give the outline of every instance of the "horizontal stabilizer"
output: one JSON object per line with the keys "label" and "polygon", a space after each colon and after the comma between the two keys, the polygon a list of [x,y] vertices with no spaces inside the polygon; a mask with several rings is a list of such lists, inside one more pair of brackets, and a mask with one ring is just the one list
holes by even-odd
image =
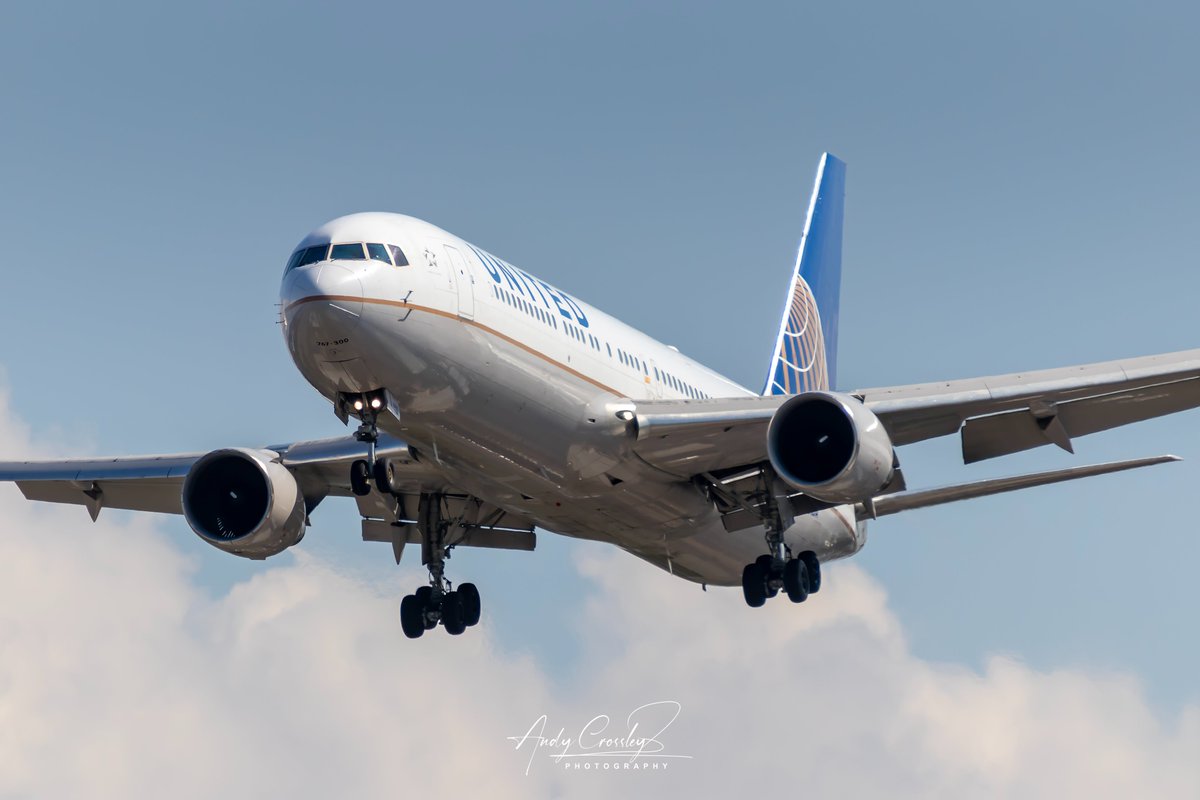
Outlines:
{"label": "horizontal stabilizer", "polygon": [[857,505],[856,510],[859,519],[875,518],[905,511],[1050,484],[1181,460],[1177,455],[1162,455],[1153,457],[1105,463],[1010,477],[991,479],[933,489],[904,492],[885,496]]}

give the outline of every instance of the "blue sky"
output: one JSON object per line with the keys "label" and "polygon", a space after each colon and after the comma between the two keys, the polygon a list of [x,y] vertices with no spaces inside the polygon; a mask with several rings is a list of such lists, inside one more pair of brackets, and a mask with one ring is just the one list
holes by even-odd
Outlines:
{"label": "blue sky", "polygon": [[[8,10],[1,36],[0,227],[6,243],[0,361],[13,415],[34,428],[39,446],[64,453],[189,451],[338,434],[342,427],[291,365],[274,319],[281,269],[294,244],[325,219],[360,210],[394,210],[423,217],[582,297],[752,387],[761,384],[818,157],[828,149],[849,163],[838,377],[845,389],[1000,373],[1196,347],[1194,215],[1200,204],[1200,113],[1195,98],[1197,10],[1187,4],[859,4],[683,3],[217,4],[25,4]],[[1200,700],[1192,566],[1200,557],[1191,501],[1200,473],[1195,412],[1079,441],[1076,456],[1046,450],[964,468],[952,439],[901,451],[910,487],[1172,451],[1185,463],[895,517],[874,524],[858,563],[883,589],[915,657],[981,669],[999,654],[1038,669],[1132,675],[1164,720]],[[487,587],[485,602],[499,651],[533,656],[549,681],[571,683],[594,652],[571,630],[590,596],[574,565],[598,549],[543,535],[537,554],[456,553],[451,568]],[[384,546],[360,543],[352,505],[327,503],[302,548],[346,572],[408,592]],[[198,585],[218,598],[265,568],[211,551],[175,519],[158,527],[195,566]]]}

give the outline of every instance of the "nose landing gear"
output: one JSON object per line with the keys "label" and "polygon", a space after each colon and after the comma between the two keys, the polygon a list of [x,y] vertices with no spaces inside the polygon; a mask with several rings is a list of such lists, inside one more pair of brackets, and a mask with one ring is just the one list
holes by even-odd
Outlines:
{"label": "nose landing gear", "polygon": [[381,493],[394,492],[394,470],[387,462],[376,460],[375,450],[379,437],[378,418],[383,411],[390,411],[398,417],[398,409],[386,390],[382,389],[362,394],[351,394],[339,393],[335,401],[335,414],[347,425],[351,416],[357,416],[361,422],[354,435],[356,440],[368,444],[367,458],[354,461],[351,466],[350,482],[353,493],[358,496],[368,496],[373,480]]}
{"label": "nose landing gear", "polygon": [[353,493],[357,496],[367,496],[370,492],[370,475],[371,471],[368,462],[360,459],[355,461],[351,464],[350,477],[351,488]]}
{"label": "nose landing gear", "polygon": [[353,493],[358,496],[366,496],[371,492],[372,483],[381,494],[399,494],[400,490],[397,484],[395,463],[390,459],[374,457],[372,445],[372,453],[368,459],[360,459],[353,462],[351,466],[350,482]]}

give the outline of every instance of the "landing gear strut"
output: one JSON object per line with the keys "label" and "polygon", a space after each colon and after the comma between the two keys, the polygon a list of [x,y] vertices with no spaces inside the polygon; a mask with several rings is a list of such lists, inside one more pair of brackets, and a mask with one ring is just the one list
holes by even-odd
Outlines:
{"label": "landing gear strut", "polygon": [[377,463],[375,456],[376,445],[378,441],[378,415],[379,407],[372,407],[370,402],[381,403],[378,399],[372,401],[356,400],[354,403],[362,421],[354,435],[356,440],[368,444],[368,454],[366,460],[356,460],[351,467],[351,487],[355,495],[364,496],[370,493],[371,478]]}
{"label": "landing gear strut", "polygon": [[369,459],[360,459],[352,462],[350,480],[353,493],[358,496],[365,496],[371,492],[372,483],[381,495],[400,494],[400,488],[397,484],[396,467],[392,460],[384,458],[379,458],[374,455],[374,442],[370,442]]}
{"label": "landing gear strut", "polygon": [[370,493],[372,480],[382,493],[394,492],[393,481],[394,475],[389,469],[389,464],[376,460],[376,446],[379,438],[378,417],[388,406],[388,397],[385,390],[378,390],[360,395],[339,394],[335,402],[335,410],[340,419],[347,423],[351,415],[357,416],[361,422],[354,435],[355,440],[368,444],[367,458],[354,461],[351,466],[350,482],[353,493],[358,496],[365,496]]}
{"label": "landing gear strut", "polygon": [[774,597],[782,589],[793,603],[803,602],[820,588],[820,563],[814,551],[805,551],[794,557],[784,540],[783,533],[794,521],[785,491],[781,494],[772,492],[764,510],[765,538],[768,552],[743,568],[742,585],[745,602],[752,607],[761,607],[769,597]]}
{"label": "landing gear strut", "polygon": [[[462,583],[455,589],[445,575],[445,562],[458,538],[448,538],[462,520],[447,518],[445,496],[437,493],[421,493],[418,505],[417,526],[421,539],[422,563],[429,571],[429,582],[403,598],[400,607],[401,628],[408,638],[417,638],[440,623],[451,635],[459,635],[479,622],[481,614],[480,594],[473,583]],[[382,495],[399,497],[402,493],[398,484],[395,464],[390,458],[377,458],[376,450],[379,439],[378,416],[386,410],[398,417],[399,412],[385,389],[358,395],[339,394],[335,402],[335,413],[346,423],[352,415],[361,420],[353,438],[367,445],[367,458],[353,461],[349,472],[352,492],[359,497],[369,495],[373,486]]]}
{"label": "landing gear strut", "polygon": [[408,638],[417,638],[440,623],[452,635],[458,635],[479,622],[481,609],[479,592],[473,583],[461,583],[456,590],[445,576],[445,562],[453,545],[446,546],[446,536],[452,524],[442,513],[444,498],[439,494],[422,494],[419,501],[418,526],[422,541],[422,562],[429,570],[429,585],[422,586],[402,600],[400,609],[401,627]]}

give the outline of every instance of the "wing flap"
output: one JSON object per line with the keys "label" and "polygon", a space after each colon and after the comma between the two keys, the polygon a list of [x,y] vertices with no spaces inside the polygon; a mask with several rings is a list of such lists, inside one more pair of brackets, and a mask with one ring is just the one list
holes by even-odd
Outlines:
{"label": "wing flap", "polygon": [[202,454],[180,454],[176,455],[142,456],[0,463],[0,481],[13,481],[28,500],[86,506],[94,519],[103,507],[172,514],[182,514],[181,491],[182,482],[191,466]]}
{"label": "wing flap", "polygon": [[28,500],[87,506],[95,518],[101,508],[112,508],[172,514],[182,514],[180,486],[183,478],[152,478],[142,479],[87,481],[49,480],[22,480],[15,483]]}
{"label": "wing flap", "polygon": [[[1032,404],[1059,403],[1162,386],[1164,395],[1185,394],[1192,388],[1179,385],[1184,381],[1200,377],[1200,349],[1061,368],[945,382],[854,391],[884,423],[896,445],[903,445],[957,432],[965,419],[1027,408]],[[1195,407],[1194,403],[1173,410]],[[1129,422],[1151,417],[1133,417]],[[1117,420],[1111,427],[1125,423]]]}
{"label": "wing flap", "polygon": [[1137,389],[1046,406],[1040,409],[1033,408],[968,419],[962,427],[962,447],[964,462],[969,463],[1022,451],[1052,443],[1071,451],[1070,439],[1200,406],[1200,379],[1190,379],[1167,384],[1158,384]]}

